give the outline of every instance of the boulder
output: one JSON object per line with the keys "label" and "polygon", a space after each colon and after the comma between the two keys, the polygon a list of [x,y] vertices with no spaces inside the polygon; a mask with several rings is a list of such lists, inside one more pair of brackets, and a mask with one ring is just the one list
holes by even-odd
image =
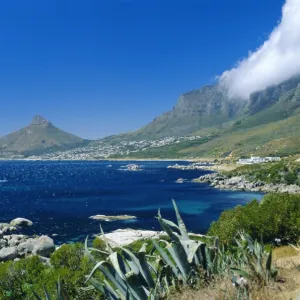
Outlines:
{"label": "boulder", "polygon": [[17,246],[24,241],[25,241],[25,237],[24,237],[20,235],[11,235],[11,236],[8,242],[9,246]]}
{"label": "boulder", "polygon": [[3,234],[7,234],[10,233],[10,227],[3,227],[2,230]]}
{"label": "boulder", "polygon": [[17,249],[16,247],[5,247],[7,248],[2,248],[0,251],[0,261],[4,261],[13,260],[17,257],[18,254]]}
{"label": "boulder", "polygon": [[54,240],[47,236],[40,236],[36,241],[34,248],[32,252],[34,254],[41,255],[39,256],[49,257],[51,253],[53,253],[55,250]]}
{"label": "boulder", "polygon": [[32,253],[37,242],[37,240],[30,238],[29,239],[25,241],[20,243],[17,248],[19,254],[23,256],[29,253]]}
{"label": "boulder", "polygon": [[0,242],[0,249],[1,249],[7,246],[7,241],[5,239],[1,239]]}
{"label": "boulder", "polygon": [[2,230],[6,227],[9,227],[11,225],[7,223],[0,223],[0,230]]}
{"label": "boulder", "polygon": [[14,227],[20,226],[18,227],[32,226],[33,224],[33,222],[27,219],[23,218],[17,218],[13,220],[10,223],[11,226],[16,226]]}

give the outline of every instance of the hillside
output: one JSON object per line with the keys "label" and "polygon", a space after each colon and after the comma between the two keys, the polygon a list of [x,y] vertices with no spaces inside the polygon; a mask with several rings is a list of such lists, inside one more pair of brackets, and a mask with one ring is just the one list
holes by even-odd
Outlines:
{"label": "hillside", "polygon": [[285,155],[300,153],[300,76],[294,78],[251,95],[248,101],[235,98],[235,104],[231,103],[222,92],[216,92],[217,87],[212,87],[200,89],[182,96],[173,111],[162,115],[134,134],[139,138],[165,134],[169,132],[176,134],[179,127],[186,134],[204,137],[190,145],[185,143],[177,144],[175,148],[170,146],[160,149],[146,151],[142,153],[131,153],[130,157],[158,157],[162,158],[171,157],[218,157],[251,155],[268,155],[272,154]]}
{"label": "hillside", "polygon": [[85,140],[76,136],[66,132],[54,126],[52,123],[40,116],[35,116],[32,121],[29,125],[17,131],[7,135],[0,138],[0,152],[11,153],[30,154],[42,152],[47,150],[60,149],[67,149],[85,144]]}
{"label": "hillside", "polygon": [[[280,84],[252,94],[248,100],[236,99],[229,99],[224,91],[217,86],[207,86],[181,95],[173,110],[159,116],[146,126],[135,132],[108,137],[91,143],[86,143],[81,139],[57,129],[49,122],[39,117],[27,127],[17,132],[0,139],[0,150],[36,154],[42,150],[47,150],[49,155],[41,157],[47,159],[82,159],[127,158],[211,158],[236,157],[254,155],[275,155],[284,156],[300,152],[300,75]],[[74,146],[78,147],[73,150]]]}
{"label": "hillside", "polygon": [[218,85],[212,85],[190,91],[181,95],[176,104],[172,110],[161,115],[156,118],[150,123],[131,135],[132,137],[141,138],[159,138],[169,136],[181,136],[191,134],[196,131],[201,129],[220,125],[241,116],[247,103],[245,101],[234,99],[229,99],[224,91]]}

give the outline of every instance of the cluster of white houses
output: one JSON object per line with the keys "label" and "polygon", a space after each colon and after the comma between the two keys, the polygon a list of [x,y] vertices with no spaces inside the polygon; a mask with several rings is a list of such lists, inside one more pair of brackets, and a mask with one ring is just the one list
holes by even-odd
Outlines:
{"label": "cluster of white houses", "polygon": [[255,156],[248,158],[239,159],[237,163],[240,164],[252,164],[261,163],[272,162],[279,161],[282,159],[279,157],[253,157]]}

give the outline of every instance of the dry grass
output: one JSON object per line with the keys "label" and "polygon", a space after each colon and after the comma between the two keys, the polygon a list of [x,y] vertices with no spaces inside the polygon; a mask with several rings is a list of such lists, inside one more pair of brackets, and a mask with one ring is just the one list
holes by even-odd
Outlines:
{"label": "dry grass", "polygon": [[[285,246],[279,248],[274,251],[274,262],[279,271],[279,273],[277,281],[271,283],[267,286],[261,287],[257,284],[253,283],[249,286],[250,298],[252,300],[296,300],[300,299],[300,252],[289,246]],[[197,290],[186,289],[178,293],[171,294],[169,298],[171,300],[232,300],[237,299],[241,300],[247,298],[238,297],[237,290],[232,284],[230,280],[219,280],[205,288]]]}

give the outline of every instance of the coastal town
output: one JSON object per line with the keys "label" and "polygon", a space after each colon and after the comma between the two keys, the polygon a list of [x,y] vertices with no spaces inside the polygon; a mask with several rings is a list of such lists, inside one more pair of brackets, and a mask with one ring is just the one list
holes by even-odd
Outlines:
{"label": "coastal town", "polygon": [[84,160],[107,159],[115,155],[124,156],[129,155],[129,154],[150,149],[151,148],[157,148],[179,143],[186,141],[192,141],[199,140],[203,137],[199,136],[173,136],[159,139],[148,140],[130,141],[122,141],[118,143],[110,143],[106,141],[102,140],[95,141],[85,146],[63,151],[56,151],[42,154],[38,155],[33,155],[29,156],[29,159],[36,160]]}

